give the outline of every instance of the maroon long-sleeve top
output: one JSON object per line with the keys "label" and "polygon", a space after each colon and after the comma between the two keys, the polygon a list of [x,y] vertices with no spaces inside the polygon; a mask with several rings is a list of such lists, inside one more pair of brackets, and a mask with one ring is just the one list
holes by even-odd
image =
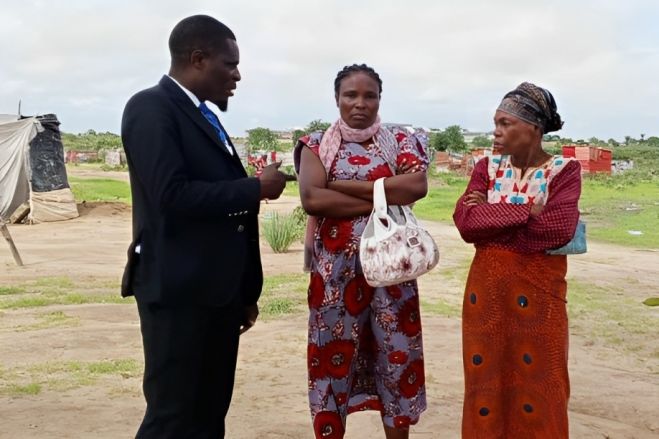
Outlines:
{"label": "maroon long-sleeve top", "polygon": [[578,202],[581,191],[581,168],[577,161],[568,162],[561,171],[553,177],[548,186],[548,196],[543,210],[537,215],[530,215],[531,204],[513,204],[503,203],[468,206],[464,204],[465,196],[474,191],[488,193],[489,178],[488,171],[488,158],[484,158],[476,164],[465,192],[457,201],[453,219],[463,239],[477,247],[494,246],[522,253],[540,252],[565,245],[573,237],[579,217]]}

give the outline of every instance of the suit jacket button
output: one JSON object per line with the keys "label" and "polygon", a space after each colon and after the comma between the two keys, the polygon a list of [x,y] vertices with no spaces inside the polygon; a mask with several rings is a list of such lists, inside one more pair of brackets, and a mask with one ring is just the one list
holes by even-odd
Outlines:
{"label": "suit jacket button", "polygon": [[237,231],[239,232],[243,232],[245,228],[244,227],[242,224],[238,226]]}

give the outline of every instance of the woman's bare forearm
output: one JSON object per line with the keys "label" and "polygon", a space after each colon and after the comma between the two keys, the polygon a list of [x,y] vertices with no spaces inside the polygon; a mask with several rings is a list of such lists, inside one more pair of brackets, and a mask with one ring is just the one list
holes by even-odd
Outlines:
{"label": "woman's bare forearm", "polygon": [[334,218],[345,218],[361,216],[369,214],[372,210],[372,201],[366,200],[333,190],[328,188],[311,187],[301,193],[301,198],[302,206],[309,215]]}
{"label": "woman's bare forearm", "polygon": [[[425,172],[415,172],[417,173],[403,174],[386,178],[384,183],[388,204],[405,205],[413,203],[424,197],[427,192],[427,181]],[[353,197],[372,202],[373,196],[373,186],[374,182],[370,181],[339,180],[326,183],[328,188]]]}

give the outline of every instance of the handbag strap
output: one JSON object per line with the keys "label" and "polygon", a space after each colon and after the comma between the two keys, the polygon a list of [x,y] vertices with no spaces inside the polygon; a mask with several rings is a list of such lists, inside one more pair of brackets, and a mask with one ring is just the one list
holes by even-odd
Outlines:
{"label": "handbag strap", "polygon": [[388,209],[384,186],[384,182],[385,178],[379,178],[374,182],[373,189],[373,211],[378,218],[383,219],[387,219],[387,207]]}

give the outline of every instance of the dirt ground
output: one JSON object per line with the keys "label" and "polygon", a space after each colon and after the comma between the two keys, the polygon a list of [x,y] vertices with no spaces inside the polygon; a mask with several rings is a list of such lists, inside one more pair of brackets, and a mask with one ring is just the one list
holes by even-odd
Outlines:
{"label": "dirt ground", "polygon": [[[570,404],[570,429],[573,438],[659,438],[659,349],[656,331],[648,337],[640,353],[655,350],[651,359],[591,335],[587,318],[572,333],[570,343],[570,366],[572,393]],[[239,439],[268,438],[312,439],[306,395],[306,320],[303,312],[291,316],[259,322],[241,341],[236,388],[228,422],[228,437]],[[0,380],[11,371],[32,370],[50,362],[91,362],[112,359],[143,360],[137,313],[134,304],[90,303],[0,310]],[[17,285],[40,278],[69,278],[79,282],[117,284],[121,274],[130,233],[130,208],[117,203],[81,206],[81,217],[70,221],[30,226],[14,225],[9,228],[26,264],[22,269],[15,266],[6,245],[0,242],[0,286]],[[0,394],[0,438],[132,438],[145,410],[138,373],[105,376],[93,382],[61,389],[47,387],[37,394]],[[429,408],[411,433],[412,438],[459,438],[463,383],[460,344],[460,319],[423,312],[423,323]],[[570,279],[615,291],[626,300],[640,301],[652,295],[659,296],[659,253],[591,242],[589,254],[570,258]],[[462,285],[451,278],[450,271],[463,269],[473,250],[461,242],[455,228],[444,224],[427,223],[442,251],[440,267],[420,281],[423,300],[441,299],[449,303],[461,304]],[[287,254],[275,254],[266,246],[262,247],[265,274],[300,273],[301,255],[299,243]],[[347,439],[383,437],[379,417],[372,412],[353,414],[348,418]],[[45,312],[61,311],[75,320],[76,324],[19,330]],[[298,203],[289,198],[262,205],[262,212],[275,209],[289,211]],[[659,308],[651,311],[655,329],[659,318]]]}

